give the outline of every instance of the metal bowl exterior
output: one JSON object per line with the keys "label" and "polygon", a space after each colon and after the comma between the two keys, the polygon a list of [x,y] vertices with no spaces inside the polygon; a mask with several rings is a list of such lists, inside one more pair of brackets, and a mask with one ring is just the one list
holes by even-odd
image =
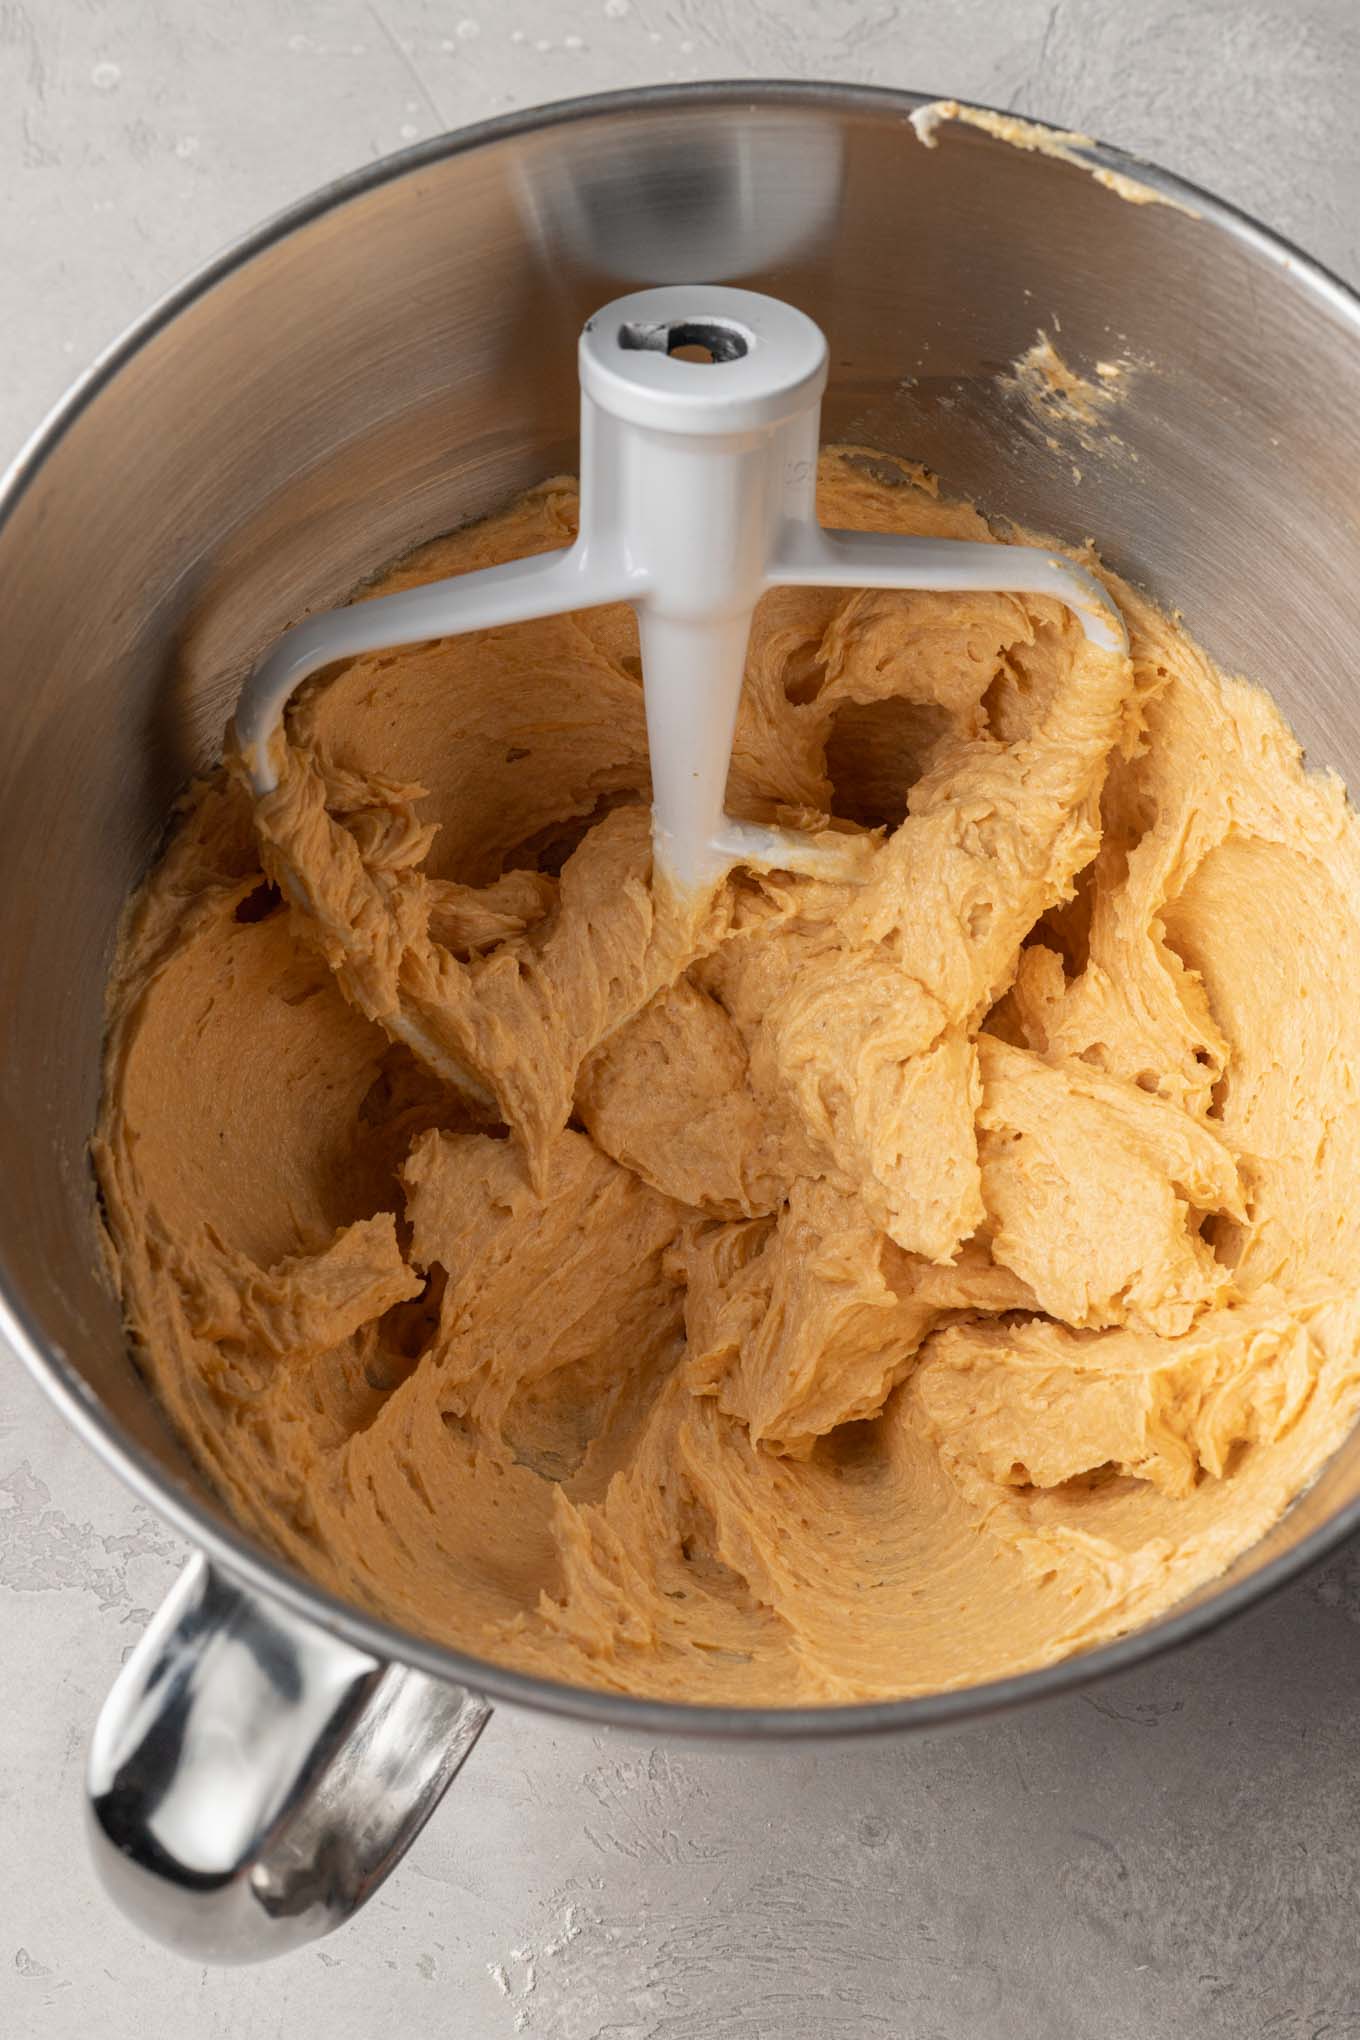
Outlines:
{"label": "metal bowl exterior", "polygon": [[[1289,1578],[1360,1526],[1360,1439],[1353,1438],[1281,1524],[1225,1578],[1153,1626],[1061,1665],[992,1684],[900,1702],[824,1709],[708,1709],[568,1688],[482,1662],[380,1621],[320,1591],[245,1536],[197,1481],[131,1366],[97,1250],[86,1144],[96,1108],[104,980],[124,897],[151,861],[175,792],[213,758],[243,672],[288,621],[336,599],[377,564],[575,460],[575,332],[591,308],[625,286],[686,279],[737,281],[792,299],[826,327],[832,346],[826,434],[920,457],[991,511],[1099,543],[1109,561],[1170,605],[1224,665],[1269,680],[1312,757],[1360,784],[1360,704],[1348,683],[1360,546],[1352,479],[1360,468],[1360,302],[1315,265],[1221,203],[1106,149],[1091,162],[1133,175],[1164,203],[1125,204],[1079,168],[952,126],[926,151],[908,124],[918,96],[851,87],[742,84],[609,95],[497,120],[415,149],[328,188],[233,249],[157,307],[89,372],[17,461],[0,495],[0,637],[8,740],[0,766],[0,1144],[0,1329],[89,1445],[226,1573],[358,1647],[511,1702],[654,1734],[770,1739],[902,1731],[975,1716],[1081,1683],[1194,1636]],[[1116,353],[1134,364],[1117,450],[1083,457],[1083,478],[1008,411],[997,377],[1042,327],[1060,330],[1064,353],[1086,363]]]}

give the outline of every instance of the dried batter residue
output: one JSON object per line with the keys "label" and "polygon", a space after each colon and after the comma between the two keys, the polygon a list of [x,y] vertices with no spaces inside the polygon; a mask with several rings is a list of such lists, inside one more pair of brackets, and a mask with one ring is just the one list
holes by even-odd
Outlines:
{"label": "dried batter residue", "polygon": [[1049,451],[1070,456],[1074,445],[1089,453],[1117,453],[1131,460],[1138,457],[1111,425],[1112,416],[1126,399],[1136,364],[1128,358],[1096,362],[1094,381],[1080,374],[1063,359],[1047,332],[1040,330],[1034,342],[1017,357],[1008,373],[999,378],[1002,387],[1022,404],[1029,420],[1040,429]]}
{"label": "dried batter residue", "polygon": [[1090,159],[1099,146],[1091,136],[1078,131],[1055,129],[1006,113],[1000,113],[950,99],[932,102],[916,110],[909,118],[919,140],[926,148],[938,147],[938,130],[945,121],[956,121],[978,128],[1006,144],[1028,152],[1050,156],[1086,171],[1095,181],[1131,205],[1159,204],[1198,219],[1198,213],[1185,203],[1121,171]]}

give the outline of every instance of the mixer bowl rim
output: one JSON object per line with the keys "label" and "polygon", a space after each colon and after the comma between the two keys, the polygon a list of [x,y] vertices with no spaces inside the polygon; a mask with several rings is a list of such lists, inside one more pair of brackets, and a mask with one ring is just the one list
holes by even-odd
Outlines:
{"label": "mixer bowl rim", "polygon": [[[390,1624],[294,1573],[173,1481],[151,1455],[128,1437],[67,1358],[30,1321],[0,1253],[0,1332],[69,1424],[138,1497],[233,1578],[363,1651],[412,1666],[507,1704],[650,1735],[723,1740],[835,1740],[944,1726],[1085,1687],[1206,1634],[1296,1578],[1360,1528],[1360,1497],[1342,1507],[1288,1551],[1221,1591],[1094,1650],[1003,1679],[905,1699],[816,1707],[742,1707],[653,1700],[541,1678],[486,1661]],[[126,365],[182,312],[260,255],[325,214],[420,169],[482,148],[602,116],[715,105],[755,111],[784,107],[907,118],[942,95],[850,83],[751,79],[631,88],[536,105],[447,132],[335,179],[241,237],[169,291],[104,350],[43,420],[0,479],[0,534],[66,433]],[[1078,166],[1107,169],[1132,179],[1272,262],[1360,339],[1360,296],[1321,264],[1229,203],[1164,169],[1100,141],[1081,141]],[[1068,143],[1068,132],[1026,117],[1027,124]]]}

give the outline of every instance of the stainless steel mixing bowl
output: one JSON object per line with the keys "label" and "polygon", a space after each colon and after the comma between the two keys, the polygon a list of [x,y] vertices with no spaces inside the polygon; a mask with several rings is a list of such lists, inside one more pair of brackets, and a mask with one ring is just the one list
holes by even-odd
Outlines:
{"label": "stainless steel mixing bowl", "polygon": [[[949,123],[928,151],[909,125],[913,96],[848,87],[739,84],[606,96],[501,119],[420,147],[329,188],[246,241],[157,308],[80,383],[18,463],[0,500],[0,630],[8,736],[0,758],[0,1319],[16,1351],[96,1452],[198,1547],[199,1554],[117,1684],[93,1740],[90,1825],[109,1887],[143,1926],[204,1959],[251,1959],[324,1932],[360,1904],[418,1828],[473,1742],[493,1698],[664,1736],[821,1737],[925,1728],[1052,1693],[1187,1639],[1288,1578],[1360,1523],[1360,1437],[1353,1437],[1284,1521],[1227,1576],[1155,1625],[1074,1661],[989,1686],[890,1704],[818,1710],[705,1710],[566,1688],[467,1658],[333,1600],[246,1537],[193,1475],[130,1364],[97,1254],[87,1144],[98,1097],[103,985],[122,903],[151,860],[176,790],[215,755],[243,673],[288,622],[344,593],[376,565],[575,461],[577,328],[594,307],[632,284],[733,279],[793,300],[826,327],[833,354],[825,433],[914,455],[996,513],[1100,544],[1107,560],[1183,616],[1223,664],[1268,679],[1313,757],[1360,783],[1360,699],[1353,682],[1360,580],[1360,305],[1339,283],[1230,208],[1109,150],[1091,162],[1132,173],[1160,203],[1129,204],[1080,168]],[[1112,454],[1051,445],[999,377],[1044,327],[1078,368],[1115,353],[1136,363]]]}

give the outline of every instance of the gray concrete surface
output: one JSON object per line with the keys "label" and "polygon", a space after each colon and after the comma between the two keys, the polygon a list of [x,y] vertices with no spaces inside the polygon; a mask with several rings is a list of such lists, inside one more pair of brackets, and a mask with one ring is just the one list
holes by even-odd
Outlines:
{"label": "gray concrete surface", "polygon": [[[837,1753],[752,1756],[639,1746],[501,1713],[436,1821],[368,1913],[337,1939],[261,1972],[210,1973],[171,1958],[128,1931],[95,1889],[79,1831],[83,1747],[103,1691],[178,1566],[177,1541],[106,1474],[0,1354],[0,2032],[10,2040],[163,2040],[251,2034],[258,2040],[488,2040],[523,2032],[545,2040],[1143,2040],[1343,2040],[1360,2035],[1360,1725],[1360,1549],[1194,1650],[1071,1700],[947,1737]],[[0,455],[13,449],[75,372],[150,299],[243,228],[340,170],[492,111],[591,89],[697,76],[826,75],[955,92],[1089,129],[1189,173],[1283,228],[1352,280],[1360,276],[1360,13],[1352,0],[1199,0],[399,0],[230,0],[7,0],[0,8],[0,251],[6,347],[0,394]]]}

